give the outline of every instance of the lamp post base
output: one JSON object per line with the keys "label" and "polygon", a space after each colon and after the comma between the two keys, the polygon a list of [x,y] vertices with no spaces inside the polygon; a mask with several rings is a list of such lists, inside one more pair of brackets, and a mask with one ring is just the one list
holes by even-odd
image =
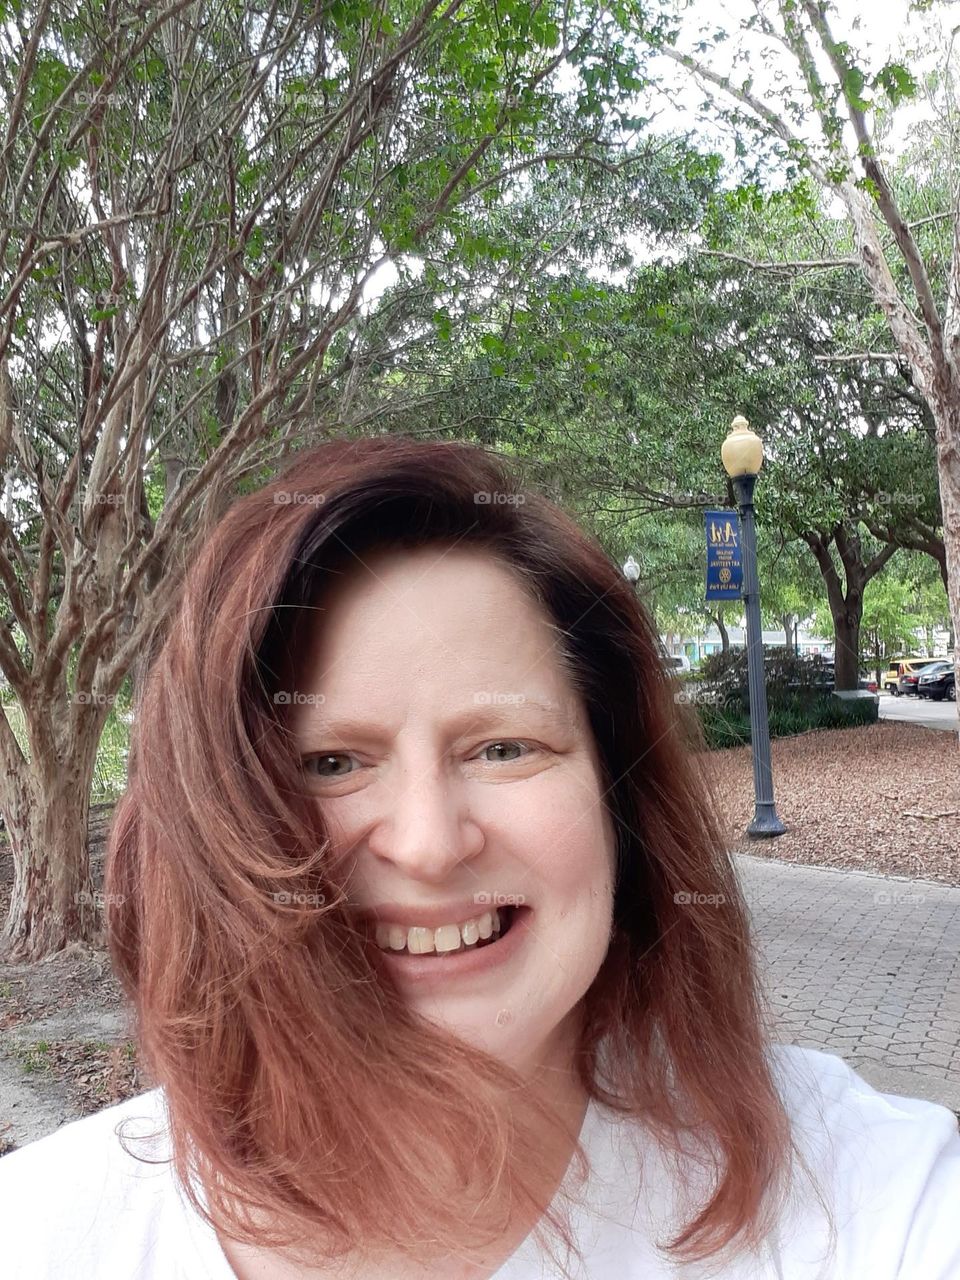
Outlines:
{"label": "lamp post base", "polygon": [[754,817],[746,829],[746,834],[753,838],[769,838],[784,834],[788,830],[777,814],[774,804],[757,804]]}

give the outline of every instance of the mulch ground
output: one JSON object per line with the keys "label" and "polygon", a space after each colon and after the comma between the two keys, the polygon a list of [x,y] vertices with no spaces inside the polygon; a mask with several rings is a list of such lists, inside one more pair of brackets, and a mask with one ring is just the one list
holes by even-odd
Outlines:
{"label": "mulch ground", "polygon": [[712,752],[708,759],[718,785],[732,850],[784,861],[927,879],[960,886],[960,750],[956,733],[884,720],[871,726],[806,734],[773,741],[771,753],[776,809],[788,831],[775,839],[752,839],[743,833],[754,812],[752,762],[749,747]]}

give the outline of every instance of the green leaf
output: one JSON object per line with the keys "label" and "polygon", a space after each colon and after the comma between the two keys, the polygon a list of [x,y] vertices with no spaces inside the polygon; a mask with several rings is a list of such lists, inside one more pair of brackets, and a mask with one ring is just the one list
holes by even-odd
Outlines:
{"label": "green leaf", "polygon": [[893,106],[897,106],[902,100],[915,97],[918,91],[918,84],[915,78],[908,68],[900,63],[889,63],[879,71],[872,81],[872,87],[881,88],[886,94]]}
{"label": "green leaf", "polygon": [[496,335],[488,333],[481,336],[480,343],[482,350],[488,354],[494,354],[499,355],[504,353],[506,349],[505,345],[502,339]]}
{"label": "green leaf", "polygon": [[863,72],[856,66],[847,67],[841,81],[844,94],[852,108],[859,111],[867,111],[872,105],[871,101],[863,97],[862,92],[866,82]]}

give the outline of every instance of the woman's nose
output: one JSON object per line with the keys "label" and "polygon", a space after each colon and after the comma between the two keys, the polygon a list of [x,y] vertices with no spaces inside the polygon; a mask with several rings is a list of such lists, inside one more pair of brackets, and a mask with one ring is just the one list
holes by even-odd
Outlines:
{"label": "woman's nose", "polygon": [[443,881],[457,865],[475,856],[483,846],[482,830],[469,816],[463,791],[440,764],[398,769],[385,796],[383,811],[368,837],[368,847],[375,856],[389,860],[413,878]]}

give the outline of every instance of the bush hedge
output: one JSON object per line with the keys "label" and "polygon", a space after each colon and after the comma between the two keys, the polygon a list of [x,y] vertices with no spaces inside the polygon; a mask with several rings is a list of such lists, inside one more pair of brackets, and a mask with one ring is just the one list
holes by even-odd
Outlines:
{"label": "bush hedge", "polygon": [[[771,738],[789,736],[819,729],[842,728],[877,722],[878,707],[875,698],[840,698],[833,695],[833,666],[818,659],[801,658],[787,650],[767,650],[765,654],[765,675]],[[739,649],[713,655],[705,659],[686,699],[695,704],[708,748],[719,748],[747,744],[751,741],[746,650]]]}

